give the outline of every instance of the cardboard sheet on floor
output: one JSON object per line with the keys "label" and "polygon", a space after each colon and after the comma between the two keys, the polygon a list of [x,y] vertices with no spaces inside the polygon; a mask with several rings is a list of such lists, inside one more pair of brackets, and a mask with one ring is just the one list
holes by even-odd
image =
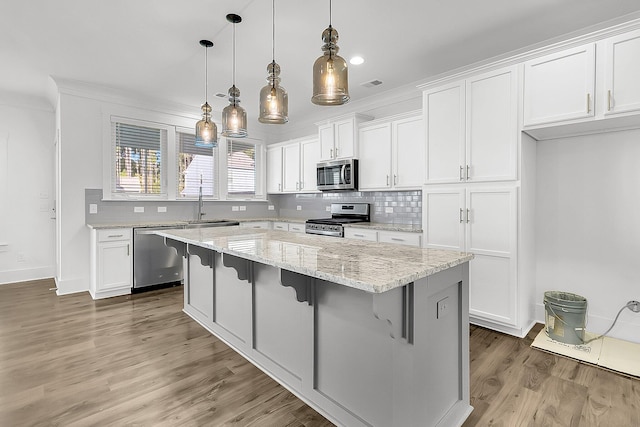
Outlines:
{"label": "cardboard sheet on floor", "polygon": [[[630,342],[608,337],[598,339],[587,344],[582,344],[576,345],[563,343],[552,339],[547,336],[543,328],[531,344],[531,347],[571,358],[606,369],[618,372],[633,377],[640,378],[640,344]],[[585,334],[585,340],[587,341],[597,335],[586,331]]]}

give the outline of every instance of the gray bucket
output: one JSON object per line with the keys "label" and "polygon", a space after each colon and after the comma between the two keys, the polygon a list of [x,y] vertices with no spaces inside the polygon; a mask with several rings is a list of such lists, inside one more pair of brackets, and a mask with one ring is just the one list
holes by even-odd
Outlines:
{"label": "gray bucket", "polygon": [[584,342],[587,302],[586,298],[576,294],[558,291],[546,291],[544,294],[545,316],[545,329],[548,336],[554,340],[569,344],[583,344]]}

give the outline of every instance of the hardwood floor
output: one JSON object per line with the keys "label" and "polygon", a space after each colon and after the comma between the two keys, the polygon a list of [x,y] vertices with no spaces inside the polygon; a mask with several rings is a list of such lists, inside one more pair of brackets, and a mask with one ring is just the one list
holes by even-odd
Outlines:
{"label": "hardwood floor", "polygon": [[[0,426],[290,426],[332,426],[329,422],[182,313],[182,287],[95,301],[86,293],[56,297],[51,279],[0,286]],[[523,340],[476,327],[471,327],[471,393],[474,410],[464,426],[640,426],[640,381],[528,348],[536,331]]]}

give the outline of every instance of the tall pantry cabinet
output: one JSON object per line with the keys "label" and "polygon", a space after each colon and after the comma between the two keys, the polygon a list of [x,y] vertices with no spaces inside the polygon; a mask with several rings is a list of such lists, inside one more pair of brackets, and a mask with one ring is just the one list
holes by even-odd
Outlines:
{"label": "tall pantry cabinet", "polygon": [[533,212],[535,171],[535,141],[518,131],[521,112],[522,67],[515,65],[459,77],[453,80],[423,86],[423,108],[426,143],[425,150],[426,171],[423,192],[423,223],[425,247],[473,252],[476,258],[470,263],[470,319],[472,323],[519,336],[526,334],[534,321],[533,301],[535,288],[534,245],[534,223],[527,213]]}

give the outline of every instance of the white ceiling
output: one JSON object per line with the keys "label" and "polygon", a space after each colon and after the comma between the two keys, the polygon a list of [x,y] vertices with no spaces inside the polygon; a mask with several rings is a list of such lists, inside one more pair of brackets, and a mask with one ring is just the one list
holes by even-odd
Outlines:
{"label": "white ceiling", "polygon": [[[266,84],[266,66],[271,60],[271,0],[25,0],[1,0],[0,5],[0,90],[44,97],[51,76],[120,89],[193,107],[193,113],[197,115],[204,96],[204,49],[197,42],[205,37],[216,44],[209,51],[209,101],[218,112],[226,105],[226,99],[216,98],[215,93],[226,93],[231,84],[232,28],[225,18],[227,13],[238,13],[244,20],[236,26],[237,46],[236,84],[241,89],[241,100],[251,120],[256,120],[259,89]],[[350,94],[354,101],[420,81],[443,72],[506,53],[613,19],[624,20],[640,16],[640,0],[432,0],[334,0],[332,24],[339,32],[340,54],[347,59],[356,53],[366,58],[363,65],[349,67]],[[321,53],[321,34],[329,21],[329,1],[276,0],[276,60],[282,67],[282,84],[289,92],[290,123],[310,117],[339,115],[341,107],[322,107],[311,104],[312,63]],[[367,89],[360,84],[375,79],[383,81],[381,86]]]}

